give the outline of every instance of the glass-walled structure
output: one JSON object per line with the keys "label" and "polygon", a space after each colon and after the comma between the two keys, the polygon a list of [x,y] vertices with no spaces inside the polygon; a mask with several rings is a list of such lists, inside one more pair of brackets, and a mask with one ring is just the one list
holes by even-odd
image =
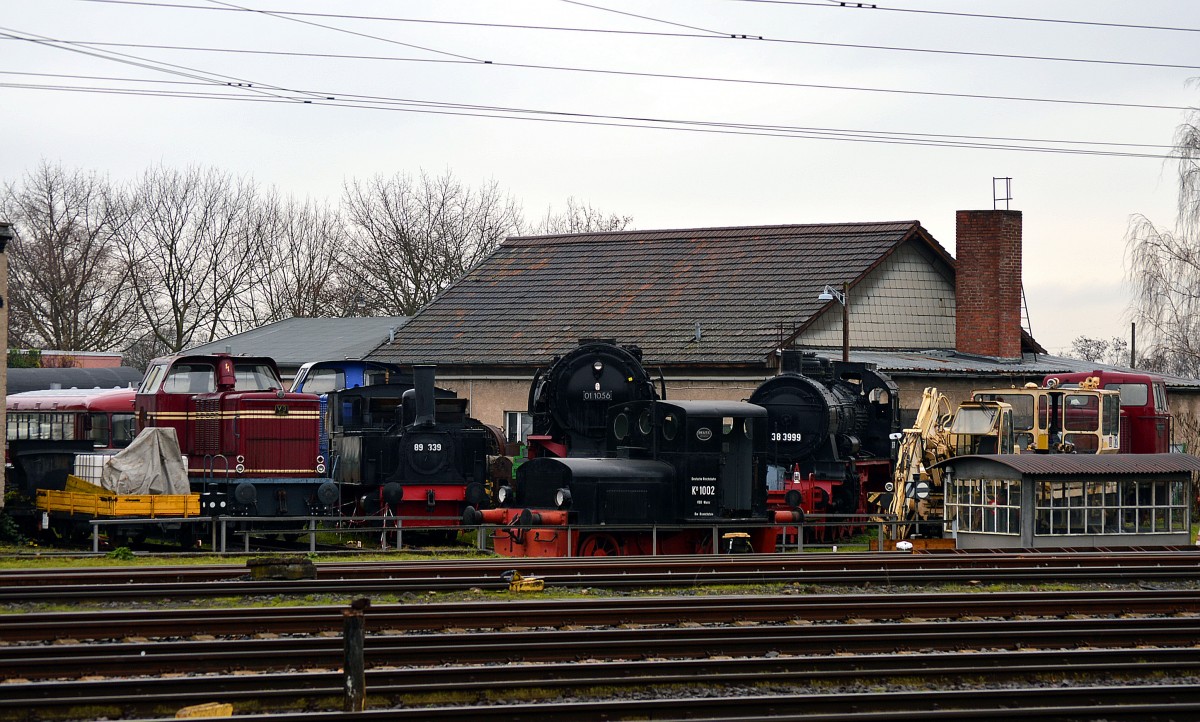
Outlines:
{"label": "glass-walled structure", "polygon": [[959,548],[1046,548],[1112,546],[1169,546],[1190,544],[1189,520],[1193,474],[1200,469],[1200,459],[1185,454],[1073,455],[1020,454],[1012,455],[959,457],[939,464],[944,469],[945,515]]}

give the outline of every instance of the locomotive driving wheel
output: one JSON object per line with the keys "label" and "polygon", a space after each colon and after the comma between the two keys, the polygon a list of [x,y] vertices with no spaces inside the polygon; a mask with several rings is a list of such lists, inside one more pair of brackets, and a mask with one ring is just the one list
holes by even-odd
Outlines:
{"label": "locomotive driving wheel", "polygon": [[606,533],[596,533],[584,537],[580,542],[578,556],[618,556],[622,554],[621,545],[615,537]]}

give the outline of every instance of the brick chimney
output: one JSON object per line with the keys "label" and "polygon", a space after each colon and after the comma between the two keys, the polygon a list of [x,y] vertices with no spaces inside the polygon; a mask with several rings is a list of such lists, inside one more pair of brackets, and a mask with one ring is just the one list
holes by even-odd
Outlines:
{"label": "brick chimney", "polygon": [[956,219],[956,348],[959,353],[1000,358],[1015,359],[1021,357],[1022,212],[1007,210],[981,210],[977,211],[957,211]]}

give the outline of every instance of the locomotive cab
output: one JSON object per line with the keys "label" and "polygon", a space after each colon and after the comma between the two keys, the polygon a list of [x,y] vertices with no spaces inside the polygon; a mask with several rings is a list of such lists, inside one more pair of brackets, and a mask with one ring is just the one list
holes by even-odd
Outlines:
{"label": "locomotive cab", "polygon": [[767,411],[761,407],[749,403],[718,401],[641,401],[614,406],[610,411],[608,449],[610,457],[653,458],[667,463],[676,470],[677,489],[673,517],[683,522],[758,516],[764,513],[766,500],[765,466],[758,450],[765,448]]}

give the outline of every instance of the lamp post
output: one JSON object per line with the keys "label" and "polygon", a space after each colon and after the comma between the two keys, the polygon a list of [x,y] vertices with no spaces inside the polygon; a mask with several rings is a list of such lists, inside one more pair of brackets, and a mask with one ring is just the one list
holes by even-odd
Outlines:
{"label": "lamp post", "polygon": [[840,292],[831,286],[827,284],[817,298],[822,301],[836,300],[842,305],[843,313],[842,325],[843,339],[843,362],[849,362],[849,311],[848,300],[849,282],[844,282],[842,290]]}

